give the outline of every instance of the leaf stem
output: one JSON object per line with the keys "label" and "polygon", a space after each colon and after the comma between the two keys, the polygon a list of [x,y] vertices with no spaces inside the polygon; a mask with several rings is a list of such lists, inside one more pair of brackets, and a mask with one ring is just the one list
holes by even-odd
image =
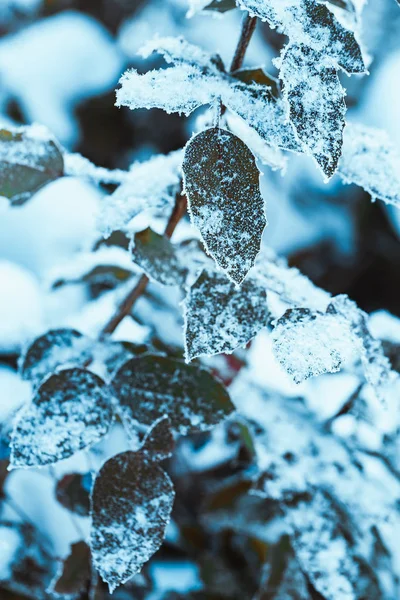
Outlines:
{"label": "leaf stem", "polygon": [[[113,333],[124,318],[130,314],[137,300],[144,292],[149,282],[147,275],[143,274],[137,282],[133,289],[131,290],[118,307],[115,313],[102,329],[100,333],[100,339]],[[167,238],[171,238],[179,222],[186,212],[187,202],[186,196],[179,192],[178,192],[174,208],[171,214],[165,229],[164,234]]]}

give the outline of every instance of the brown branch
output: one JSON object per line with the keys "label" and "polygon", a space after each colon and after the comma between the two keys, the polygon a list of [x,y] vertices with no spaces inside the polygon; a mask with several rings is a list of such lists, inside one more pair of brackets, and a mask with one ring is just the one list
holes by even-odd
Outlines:
{"label": "brown branch", "polygon": [[[150,279],[144,274],[143,274],[134,287],[124,299],[118,307],[115,313],[101,331],[100,338],[102,338],[113,333],[124,318],[130,314],[137,300],[144,292]],[[241,33],[235,51],[230,68],[230,73],[241,68],[245,55],[247,49],[256,26],[256,17],[251,17],[247,12],[243,19]],[[164,234],[167,238],[171,237],[177,225],[186,212],[187,204],[186,196],[179,193],[177,197],[175,205],[166,227]],[[225,107],[221,107],[221,114],[225,112]]]}
{"label": "brown branch", "polygon": [[[243,18],[241,32],[230,67],[229,73],[236,71],[242,67],[245,55],[255,29],[257,21],[257,17],[252,17],[246,12]],[[226,108],[221,102],[220,104],[219,118],[226,112]]]}
{"label": "brown branch", "polygon": [[245,55],[256,26],[257,18],[255,17],[251,17],[247,12],[243,18],[241,33],[235,50],[234,56],[232,60],[229,72],[231,73],[241,68],[242,67]]}
{"label": "brown branch", "polygon": [[[103,328],[100,333],[100,339],[114,332],[123,319],[131,313],[133,307],[137,300],[144,292],[149,282],[147,275],[143,274],[134,287],[124,299],[118,307],[115,313]],[[170,238],[174,232],[177,225],[186,212],[187,202],[186,196],[179,192],[172,212],[165,229],[164,234],[167,238]]]}

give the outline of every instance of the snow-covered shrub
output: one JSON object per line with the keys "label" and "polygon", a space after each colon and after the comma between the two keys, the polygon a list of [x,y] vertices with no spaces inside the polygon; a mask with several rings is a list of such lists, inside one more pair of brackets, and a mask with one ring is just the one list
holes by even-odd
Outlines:
{"label": "snow-covered shrub", "polygon": [[[30,598],[107,598],[104,581],[112,592],[125,583],[123,598],[165,598],[153,554],[170,545],[194,577],[167,597],[316,600],[395,600],[400,594],[399,514],[399,336],[382,341],[370,331],[370,317],[344,294],[331,296],[268,248],[268,226],[258,163],[282,170],[293,154],[310,156],[326,183],[333,177],[361,187],[373,198],[400,208],[400,157],[385,133],[359,123],[346,123],[346,91],[338,74],[367,76],[367,58],[360,41],[362,2],[354,0],[190,0],[187,15],[243,10],[242,27],[231,64],[181,37],[155,37],[139,50],[142,58],[158,54],[167,64],[148,71],[128,70],[120,80],[116,104],[134,110],[156,108],[188,116],[206,106],[185,148],[134,162],[128,170],[109,170],[65,149],[43,125],[5,126],[0,131],[0,195],[18,212],[41,189],[66,176],[80,178],[99,188],[100,215],[86,254],[47,275],[54,290],[68,283],[88,283],[91,297],[81,319],[39,334],[45,316],[22,323],[21,339],[30,338],[19,357],[19,374],[31,387],[31,402],[14,400],[15,408],[4,419],[0,479],[20,469],[56,479],[56,498],[71,514],[79,534],[58,564],[50,541],[28,523],[0,522],[0,579],[6,591]],[[243,68],[246,50],[259,20],[287,37],[276,64],[278,79],[258,67]],[[129,334],[129,326],[135,327],[135,344]],[[17,311],[28,309],[18,298]],[[31,577],[26,577],[26,564],[31,565]],[[102,309],[92,311],[93,299]],[[132,324],[133,309],[140,317]],[[118,443],[109,443],[117,431]]]}

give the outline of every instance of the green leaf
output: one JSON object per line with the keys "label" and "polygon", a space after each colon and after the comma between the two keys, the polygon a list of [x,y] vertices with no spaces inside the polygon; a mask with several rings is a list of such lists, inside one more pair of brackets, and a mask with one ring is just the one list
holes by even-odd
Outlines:
{"label": "green leaf", "polygon": [[173,244],[164,236],[158,234],[149,227],[148,228],[134,235],[134,247],[132,251],[132,258],[135,263],[139,265],[150,278],[164,285],[180,285],[184,283],[187,271],[181,262]]}
{"label": "green leaf", "polygon": [[127,362],[117,373],[111,383],[120,406],[121,417],[128,427],[134,427],[137,422],[148,425],[165,415],[170,419],[172,430],[182,435],[193,431],[203,431],[209,429],[235,410],[225,387],[207,371],[197,366],[188,365],[180,361],[157,355],[143,355]]}
{"label": "green leaf", "polygon": [[231,353],[239,346],[243,347],[268,323],[268,313],[265,289],[255,281],[248,278],[238,290],[222,273],[203,270],[189,291],[184,302],[185,334],[185,347],[187,361],[202,355],[213,355],[221,353]]}
{"label": "green leaf", "polygon": [[64,561],[62,567],[61,571],[56,577],[50,587],[51,592],[60,595],[75,596],[86,589],[91,577],[91,556],[89,546],[82,540],[71,545],[70,553]]}
{"label": "green leaf", "polygon": [[63,175],[64,165],[63,157],[59,148],[56,143],[46,131],[36,126],[25,127],[25,128],[9,130],[5,129],[0,129],[0,196],[5,196],[14,204],[21,204],[28,200],[40,188]]}
{"label": "green leaf", "polygon": [[253,155],[244,143],[229,131],[211,127],[192,138],[187,145],[183,164],[184,186],[188,197],[190,214],[194,225],[200,230],[206,249],[234,283],[240,285],[253,265],[260,248],[262,234],[267,223],[265,215],[264,204],[259,188],[259,172]]}
{"label": "green leaf", "polygon": [[96,443],[106,434],[112,422],[113,417],[110,393],[103,380],[95,374],[83,369],[73,368],[58,372],[44,381],[30,404],[21,410],[15,423],[11,441],[11,467],[38,467],[54,463]]}
{"label": "green leaf", "polygon": [[93,562],[103,580],[107,582],[111,592],[119,585],[126,582],[134,575],[140,571],[142,567],[161,546],[170,517],[174,498],[174,491],[172,483],[168,476],[156,462],[151,461],[141,452],[128,451],[114,456],[103,465],[95,480],[92,495],[92,522],[90,540]]}

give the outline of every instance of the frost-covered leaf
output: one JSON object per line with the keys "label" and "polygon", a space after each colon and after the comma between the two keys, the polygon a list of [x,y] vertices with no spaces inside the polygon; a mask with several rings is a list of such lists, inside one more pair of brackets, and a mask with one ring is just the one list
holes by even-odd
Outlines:
{"label": "frost-covered leaf", "polygon": [[342,134],[345,123],[345,116],[346,108],[344,100],[345,92],[340,83],[336,70],[322,59],[320,54],[306,46],[289,44],[286,48],[282,60],[280,74],[285,83],[284,95],[288,102],[290,109],[290,118],[296,129],[297,134],[306,151],[313,156],[327,179],[334,174],[341,154],[342,142]]}
{"label": "frost-covered leaf", "polygon": [[264,203],[259,190],[259,172],[252,154],[245,144],[230,132],[215,127],[202,132],[191,139],[186,148],[183,165],[184,185],[188,198],[190,212],[193,223],[200,230],[206,249],[234,283],[241,284],[254,263],[256,257],[260,250],[261,237],[267,223],[265,215]]}
{"label": "frost-covered leaf", "polygon": [[134,234],[134,246],[132,250],[132,260],[141,267],[150,278],[164,285],[180,285],[185,281],[186,269],[180,260],[174,246],[167,237],[157,234],[150,227],[140,232]]}
{"label": "frost-covered leaf", "polygon": [[184,304],[186,359],[191,360],[200,355],[212,355],[222,353],[232,353],[237,347],[246,345],[268,322],[268,313],[265,289],[252,279],[247,279],[238,290],[222,273],[203,270],[188,292]]}
{"label": "frost-covered leaf", "polygon": [[34,193],[49,182],[62,176],[64,167],[63,157],[56,143],[45,128],[35,125],[28,127],[15,128],[10,130],[0,129],[0,196],[5,196],[14,204],[21,204],[28,200]]}
{"label": "frost-covered leaf", "polygon": [[238,5],[261,19],[268,21],[271,26],[286,34],[293,45],[304,45],[334,60],[331,66],[338,65],[348,73],[365,73],[365,67],[360,47],[353,31],[346,29],[329,9],[326,5],[315,0],[238,0]]}
{"label": "frost-covered leaf", "polygon": [[360,357],[366,380],[371,385],[378,397],[383,400],[385,399],[385,393],[389,384],[394,381],[396,375],[392,369],[389,358],[385,354],[381,341],[373,337],[368,328],[368,315],[358,308],[356,304],[344,295],[340,295],[333,298],[327,310],[335,318],[347,319],[354,346]]}
{"label": "frost-covered leaf", "polygon": [[343,506],[337,505],[330,499],[328,494],[318,491],[307,499],[300,502],[288,511],[288,520],[293,529],[293,546],[302,571],[306,573],[316,590],[327,600],[358,600],[362,598],[385,598],[376,576],[358,554],[356,544],[350,533],[355,525],[348,522],[350,518]]}
{"label": "frost-covered leaf", "polygon": [[165,414],[170,420],[172,429],[183,436],[191,431],[201,431],[209,429],[231,413],[234,407],[224,386],[207,371],[197,366],[190,366],[180,361],[156,355],[144,355],[129,361],[121,367],[111,382],[120,406],[121,416],[128,427],[138,422],[149,426]]}
{"label": "frost-covered leaf", "polygon": [[153,42],[145,47],[145,53],[158,49],[174,66],[140,75],[135,71],[129,71],[120,79],[121,87],[117,92],[117,104],[127,106],[132,109],[143,108],[160,108],[168,112],[179,112],[187,115],[200,106],[221,101],[231,111],[243,118],[249,126],[253,127],[266,143],[278,148],[301,152],[301,146],[296,138],[292,124],[287,119],[286,106],[282,98],[275,98],[274,87],[270,82],[266,85],[265,77],[260,80],[253,69],[254,78],[252,82],[241,81],[241,72],[245,80],[252,76],[240,71],[233,76],[223,73],[217,59],[179,38],[163,38]]}
{"label": "frost-covered leaf", "polygon": [[57,483],[55,492],[57,501],[68,510],[82,516],[86,516],[89,514],[90,504],[89,497],[92,485],[92,477],[91,473],[84,474],[74,473],[65,474]]}
{"label": "frost-covered leaf", "polygon": [[38,384],[44,377],[52,373],[60,366],[76,366],[81,365],[90,357],[90,353],[94,342],[76,330],[67,328],[61,328],[48,331],[36,339],[26,350],[21,359],[21,374],[23,378],[31,380],[34,384]]}
{"label": "frost-covered leaf", "polygon": [[206,85],[206,80],[202,81],[202,72],[200,68],[194,65],[182,63],[165,69],[149,71],[143,75],[134,70],[127,71],[120,80],[121,87],[117,91],[117,106],[127,106],[132,110],[140,108],[161,108],[168,113],[177,112],[187,116],[197,108],[211,102],[217,90],[216,88],[217,78],[210,80],[211,86]]}
{"label": "frost-covered leaf", "polygon": [[143,453],[129,451],[114,456],[103,465],[95,480],[92,496],[92,509],[91,546],[93,561],[103,580],[107,582],[111,592],[119,585],[125,582],[140,571],[142,567],[161,546],[170,516],[174,498],[173,486],[168,476],[158,464],[148,460]]}
{"label": "frost-covered leaf", "polygon": [[149,460],[158,461],[164,460],[172,456],[175,444],[171,428],[171,424],[169,418],[164,415],[155,421],[146,434],[141,447],[141,452],[147,456]]}
{"label": "frost-covered leaf", "polygon": [[103,380],[89,371],[77,368],[62,370],[46,379],[37,392],[30,405],[22,409],[17,418],[12,435],[11,446],[12,450],[10,463],[13,468],[24,467],[43,466],[67,458],[79,450],[89,447],[96,443],[107,433],[112,421],[111,396]]}
{"label": "frost-covered leaf", "polygon": [[89,546],[82,540],[71,545],[70,549],[70,553],[64,561],[59,572],[50,587],[50,591],[56,595],[76,597],[86,589],[91,578],[91,556]]}
{"label": "frost-covered leaf", "polygon": [[246,84],[231,77],[225,93],[221,93],[223,104],[231,111],[238,115],[261,136],[265,143],[274,147],[299,153],[303,151],[301,145],[296,137],[293,125],[288,119],[286,103],[281,98],[275,99],[269,86],[254,84]]}
{"label": "frost-covered leaf", "polygon": [[400,155],[384,131],[356,124],[349,123],[344,130],[344,140],[342,156],[338,166],[338,173],[346,183],[354,183],[362,187],[371,195],[373,200],[379,199],[400,209]]}
{"label": "frost-covered leaf", "polygon": [[272,333],[273,349],[278,360],[284,368],[293,378],[296,383],[300,383],[310,377],[329,372],[335,372],[339,370],[344,359],[348,354],[349,339],[350,333],[349,325],[345,318],[333,314],[314,312],[304,308],[287,309],[283,316],[279,319]]}
{"label": "frost-covered leaf", "polygon": [[100,217],[100,227],[105,235],[110,235],[113,231],[126,229],[133,218],[145,210],[153,209],[163,209],[174,204],[176,196],[180,189],[180,174],[183,152],[179,150],[166,155],[157,155],[144,162],[133,163],[129,172],[129,176],[123,184],[119,186],[113,194],[104,200]]}

